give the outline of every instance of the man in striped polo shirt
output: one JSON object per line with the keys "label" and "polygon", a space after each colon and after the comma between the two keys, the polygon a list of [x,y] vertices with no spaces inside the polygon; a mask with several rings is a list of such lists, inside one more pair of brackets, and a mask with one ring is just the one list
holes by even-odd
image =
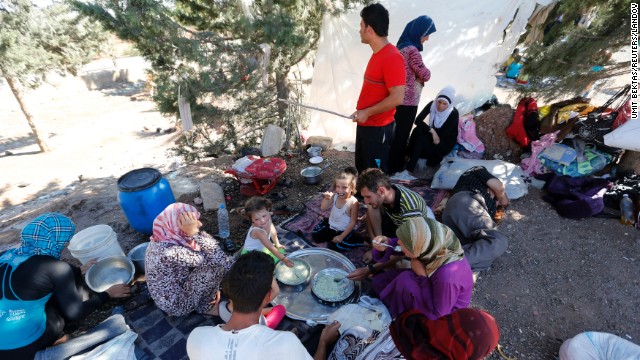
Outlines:
{"label": "man in striped polo shirt", "polygon": [[[367,214],[367,226],[370,238],[382,235],[389,237],[396,237],[395,230],[407,219],[420,216],[435,219],[433,212],[419,194],[401,185],[393,185],[383,171],[377,168],[370,168],[365,170],[358,176],[357,189],[364,199],[365,204],[368,205]],[[362,279],[369,275],[393,264],[402,258],[392,256],[390,262],[370,264],[365,268],[358,269],[350,274],[349,278],[356,280]]]}

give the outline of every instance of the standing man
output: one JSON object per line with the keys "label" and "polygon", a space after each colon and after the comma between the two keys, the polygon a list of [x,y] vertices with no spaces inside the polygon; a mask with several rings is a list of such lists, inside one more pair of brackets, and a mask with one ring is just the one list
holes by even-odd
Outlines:
{"label": "standing man", "polygon": [[366,6],[361,12],[360,34],[361,42],[370,46],[373,52],[365,71],[363,84],[355,111],[352,115],[353,121],[357,122],[355,154],[355,166],[360,174],[367,168],[380,168],[384,173],[388,172],[389,154],[393,132],[395,108],[403,103],[406,76],[403,57],[397,48],[388,41],[389,14],[382,4],[377,3]]}

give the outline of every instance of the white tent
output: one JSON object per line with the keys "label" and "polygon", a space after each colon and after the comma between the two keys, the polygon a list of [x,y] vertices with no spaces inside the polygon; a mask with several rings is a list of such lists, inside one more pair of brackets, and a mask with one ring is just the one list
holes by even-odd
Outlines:
{"label": "white tent", "polygon": [[[484,0],[433,0],[429,1],[381,0],[382,4],[390,11],[389,41],[395,45],[407,22],[421,15],[429,15],[434,20],[437,30],[424,45],[423,60],[432,73],[431,80],[426,83],[422,93],[420,109],[446,85],[453,85],[457,91],[456,107],[463,114],[481,105],[491,97],[496,82],[495,73],[499,65],[510,55],[537,4],[546,5],[552,0],[504,0],[500,1]],[[362,84],[363,74],[372,52],[369,46],[361,43],[359,35],[361,7],[338,18],[325,17],[316,57],[309,103],[314,106],[348,115],[353,113]],[[334,147],[340,149],[345,146],[352,151],[355,139],[355,125],[350,120],[312,110],[308,135],[325,135],[334,138]]]}

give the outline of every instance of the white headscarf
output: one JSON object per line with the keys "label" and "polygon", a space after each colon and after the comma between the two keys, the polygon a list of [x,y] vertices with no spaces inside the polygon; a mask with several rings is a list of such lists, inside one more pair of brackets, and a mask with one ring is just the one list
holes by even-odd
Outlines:
{"label": "white headscarf", "polygon": [[[442,126],[449,116],[454,108],[453,103],[455,100],[455,89],[451,86],[445,86],[438,94],[432,103],[430,110],[430,127],[438,129]],[[441,112],[437,110],[437,101],[440,99],[447,101],[449,105],[445,110]]]}

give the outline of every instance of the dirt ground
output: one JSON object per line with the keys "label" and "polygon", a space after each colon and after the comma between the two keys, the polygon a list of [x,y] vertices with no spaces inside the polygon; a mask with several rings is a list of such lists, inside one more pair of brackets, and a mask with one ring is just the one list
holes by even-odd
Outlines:
{"label": "dirt ground", "polygon": [[[0,182],[0,250],[17,245],[19,230],[31,219],[45,211],[58,211],[71,217],[79,230],[100,223],[108,224],[114,229],[125,252],[148,238],[130,228],[116,200],[116,179],[127,171],[144,166],[158,167],[166,176],[197,184],[203,178],[219,181],[230,198],[232,238],[241,242],[249,225],[234,211],[244,202],[235,179],[221,172],[234,158],[229,156],[186,166],[166,152],[180,135],[161,131],[173,127],[173,121],[158,114],[153,104],[140,95],[141,87],[129,86],[102,91],[87,91],[79,80],[67,79],[28,94],[27,100],[32,108],[42,134],[53,150],[49,153],[40,155],[18,107],[5,85],[0,88],[0,102],[9,106],[0,115],[0,165],[3,170]],[[501,328],[501,343],[505,356],[521,359],[555,359],[562,340],[588,330],[609,332],[640,344],[640,319],[637,311],[640,307],[640,231],[621,225],[617,220],[596,218],[571,220],[559,217],[551,207],[541,199],[541,191],[530,187],[528,195],[512,202],[500,227],[510,238],[510,247],[506,254],[496,261],[492,269],[480,274],[471,305],[485,309],[495,316]],[[321,190],[337,171],[352,163],[353,154],[331,150],[323,154],[331,162],[320,185],[304,185],[298,173],[307,164],[306,156],[296,153],[287,159],[288,168],[285,178],[292,181],[292,187],[276,187],[288,197],[275,204],[298,208],[311,196]],[[202,218],[206,231],[216,233],[215,212],[204,212]],[[182,194],[178,201],[191,202],[197,193]],[[105,310],[87,321],[93,324],[109,310]],[[273,216],[276,223],[284,221],[287,215]],[[77,264],[65,250],[64,259]],[[496,351],[490,358],[500,359]],[[181,173],[170,173],[179,168]]]}

